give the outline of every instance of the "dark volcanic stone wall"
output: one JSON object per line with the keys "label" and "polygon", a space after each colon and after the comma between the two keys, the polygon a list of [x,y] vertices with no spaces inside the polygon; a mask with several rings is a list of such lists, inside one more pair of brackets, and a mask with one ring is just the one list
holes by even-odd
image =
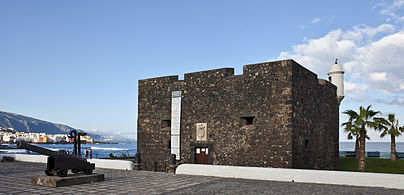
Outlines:
{"label": "dark volcanic stone wall", "polygon": [[149,170],[153,170],[154,164],[156,162],[158,166],[158,171],[165,171],[168,164],[171,150],[169,146],[170,138],[170,127],[163,127],[162,121],[171,119],[171,90],[170,85],[178,80],[178,76],[170,76],[168,77],[163,77],[143,80],[139,80],[138,89],[138,118],[137,125],[138,123],[137,132],[137,147],[141,157],[142,163],[142,169]]}
{"label": "dark volcanic stone wall", "polygon": [[[228,68],[185,74],[183,81],[179,81],[177,76],[139,80],[138,148],[142,161],[142,169],[151,170],[156,161],[159,171],[165,171],[168,166],[168,161],[170,154],[170,127],[162,128],[162,121],[170,119],[171,105],[171,91],[182,90],[181,133],[181,158],[180,163],[195,163],[194,156],[195,147],[209,147],[209,164],[268,167],[309,168],[333,168],[333,166],[324,167],[323,162],[328,163],[335,159],[326,155],[338,145],[338,105],[334,106],[333,100],[336,104],[335,87],[327,82],[323,85],[319,85],[316,75],[302,67],[292,60],[279,61],[248,65],[244,66],[243,75],[234,75],[233,68]],[[196,123],[207,123],[208,141],[196,141]],[[305,163],[305,138],[309,139],[308,145],[312,146],[310,159]],[[252,125],[245,125],[243,117],[254,117]],[[330,144],[323,150],[318,144]],[[336,124],[328,125],[329,121],[334,123],[336,114]],[[323,98],[331,98],[331,100],[318,100]],[[328,107],[322,105],[332,102]],[[329,132],[337,132],[330,136]],[[324,113],[328,109],[332,112]]]}
{"label": "dark volcanic stone wall", "polygon": [[321,143],[324,147],[319,152],[320,155],[315,159],[313,168],[318,169],[324,169],[337,170],[339,165],[338,163],[339,155],[339,105],[338,100],[335,95],[336,93],[336,86],[325,80],[319,79],[319,92],[321,99],[322,104],[321,108],[322,116],[321,115],[322,123],[323,134],[318,135],[319,139],[325,140]]}
{"label": "dark volcanic stone wall", "polygon": [[[194,163],[193,153],[195,146],[209,147],[211,163],[221,165],[259,166],[270,167],[291,167],[292,138],[291,119],[291,106],[287,105],[287,101],[291,98],[291,67],[283,67],[281,62],[267,63],[245,66],[243,75],[234,76],[223,73],[229,69],[223,69],[196,73],[186,74],[184,90],[181,133],[181,158],[184,163]],[[207,123],[208,129],[208,142],[196,142],[196,123]],[[243,126],[241,117],[254,117],[253,125]]]}
{"label": "dark volcanic stone wall", "polygon": [[294,62],[293,63],[293,149],[293,160],[295,168],[333,169],[338,169],[338,149],[339,130],[338,126],[339,122],[339,107],[336,95],[336,87],[330,83],[322,79],[318,80],[315,74]]}

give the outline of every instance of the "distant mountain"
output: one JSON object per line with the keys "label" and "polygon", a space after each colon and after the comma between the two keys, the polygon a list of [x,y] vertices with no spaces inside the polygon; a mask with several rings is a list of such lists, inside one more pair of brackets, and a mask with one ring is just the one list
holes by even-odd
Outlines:
{"label": "distant mountain", "polygon": [[[68,134],[72,130],[79,130],[66,125],[54,123],[49,122],[29,117],[13,113],[6,112],[0,111],[0,127],[8,128],[12,128],[17,131],[22,132],[31,133],[35,133],[58,134]],[[87,134],[94,139],[100,141],[104,140],[102,135],[91,133]]]}

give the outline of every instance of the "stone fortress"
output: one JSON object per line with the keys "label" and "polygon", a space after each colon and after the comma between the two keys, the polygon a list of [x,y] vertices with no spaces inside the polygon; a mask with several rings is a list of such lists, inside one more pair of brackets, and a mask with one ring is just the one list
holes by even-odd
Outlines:
{"label": "stone fortress", "polygon": [[341,65],[335,63],[328,74],[330,82],[322,79],[318,79],[317,75],[292,60],[284,60],[247,65],[243,66],[243,75],[234,75],[234,68],[225,68],[184,74],[184,80],[178,80],[178,76],[170,76],[140,80],[138,84],[138,108],[137,147],[141,160],[141,169],[146,170],[167,171],[172,154],[176,155],[177,163],[195,163],[219,165],[291,168],[326,169],[334,170],[338,168],[339,146],[339,104],[343,97],[343,71]]}

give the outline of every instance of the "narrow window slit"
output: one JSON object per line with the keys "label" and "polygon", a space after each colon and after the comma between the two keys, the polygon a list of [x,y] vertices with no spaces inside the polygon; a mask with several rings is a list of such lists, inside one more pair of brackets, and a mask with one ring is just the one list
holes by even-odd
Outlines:
{"label": "narrow window slit", "polygon": [[252,125],[254,124],[254,117],[241,117],[241,126]]}

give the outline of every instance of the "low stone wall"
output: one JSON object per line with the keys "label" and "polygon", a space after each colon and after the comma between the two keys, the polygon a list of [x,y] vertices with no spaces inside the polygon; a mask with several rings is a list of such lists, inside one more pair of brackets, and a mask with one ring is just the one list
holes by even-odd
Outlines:
{"label": "low stone wall", "polygon": [[132,161],[124,160],[118,160],[100,159],[88,159],[89,162],[94,163],[95,163],[96,168],[101,168],[116,169],[129,170],[133,170],[134,166],[134,164]]}
{"label": "low stone wall", "polygon": [[[88,161],[95,164],[96,168],[118,169],[125,170],[133,170],[134,165],[132,161],[124,160],[119,160],[99,159],[88,159]],[[14,157],[16,161],[30,162],[39,163],[47,163],[47,157],[49,156],[42,155],[38,155],[18,154],[2,154],[1,153],[0,158],[3,158],[3,156],[7,156]]]}
{"label": "low stone wall", "polygon": [[348,185],[355,186],[381,187],[388,188],[404,189],[403,180],[404,182],[404,175],[398,174],[367,173],[359,172],[335,171],[318,170],[298,169],[274,168],[251,167],[231,166],[210,165],[188,164],[182,164],[177,167],[176,174],[211,176],[232,178],[236,178],[260,180],[265,180],[289,182],[316,183],[323,184]]}

